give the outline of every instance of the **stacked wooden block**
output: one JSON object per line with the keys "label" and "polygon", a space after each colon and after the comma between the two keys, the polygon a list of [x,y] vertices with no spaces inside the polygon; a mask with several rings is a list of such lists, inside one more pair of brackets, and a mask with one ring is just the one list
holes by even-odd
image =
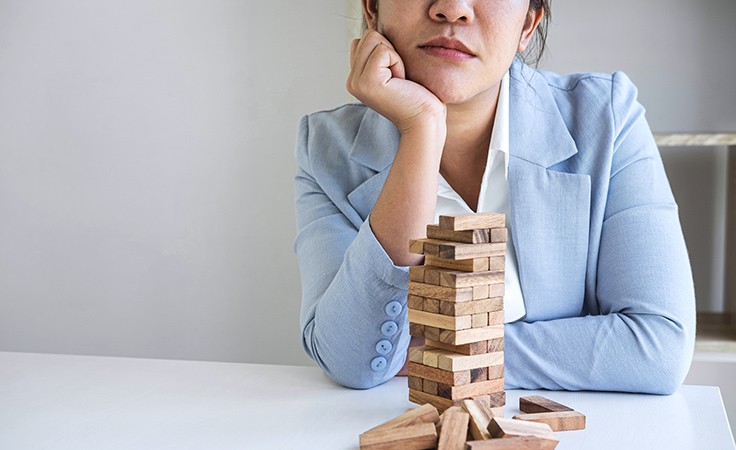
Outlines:
{"label": "stacked wooden block", "polygon": [[425,338],[425,346],[410,348],[408,366],[410,401],[420,404],[429,403],[441,411],[461,404],[464,399],[474,398],[484,402],[491,408],[502,407],[505,403],[503,354],[504,342],[503,331],[504,315],[503,310],[504,276],[507,233],[504,214],[483,213],[440,217],[439,224],[427,226],[427,238],[410,241],[410,252],[425,255],[425,265],[410,268],[408,311],[411,335]]}

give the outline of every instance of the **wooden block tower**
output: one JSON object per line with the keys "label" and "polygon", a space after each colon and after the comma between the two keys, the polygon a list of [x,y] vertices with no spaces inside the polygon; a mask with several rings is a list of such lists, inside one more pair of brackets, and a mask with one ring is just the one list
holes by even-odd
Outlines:
{"label": "wooden block tower", "polygon": [[409,400],[419,404],[430,403],[441,411],[460,405],[464,399],[474,398],[493,408],[503,407],[505,403],[504,378],[504,324],[503,299],[507,232],[504,214],[480,213],[463,215],[440,216],[439,225],[427,225],[427,239],[411,240],[410,245],[411,252],[425,255],[425,265],[411,267],[408,294],[408,315],[411,336],[425,337],[425,346],[410,348],[408,369]]}

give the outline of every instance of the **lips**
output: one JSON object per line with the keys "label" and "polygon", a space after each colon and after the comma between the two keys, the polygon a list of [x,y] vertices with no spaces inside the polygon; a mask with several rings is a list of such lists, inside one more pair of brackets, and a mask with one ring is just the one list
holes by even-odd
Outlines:
{"label": "lips", "polygon": [[455,56],[462,56],[459,54],[464,54],[470,57],[475,57],[476,55],[461,41],[456,39],[445,37],[437,37],[419,46],[420,48],[444,54],[458,54]]}

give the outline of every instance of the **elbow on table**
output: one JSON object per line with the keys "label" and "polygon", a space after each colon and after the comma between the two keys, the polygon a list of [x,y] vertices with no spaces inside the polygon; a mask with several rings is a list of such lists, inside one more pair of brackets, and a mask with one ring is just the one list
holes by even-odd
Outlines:
{"label": "elbow on table", "polygon": [[641,387],[642,392],[661,395],[670,395],[676,392],[682,384],[689,370],[692,361],[694,344],[694,331],[681,327],[676,327],[673,333],[669,334],[666,345],[658,346],[649,362],[644,369],[649,376],[642,378],[647,381]]}

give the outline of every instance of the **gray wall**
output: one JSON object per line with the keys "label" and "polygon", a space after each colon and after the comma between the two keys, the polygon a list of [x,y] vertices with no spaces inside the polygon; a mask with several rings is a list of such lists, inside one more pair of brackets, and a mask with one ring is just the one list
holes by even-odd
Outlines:
{"label": "gray wall", "polygon": [[[294,235],[293,198],[293,149],[297,120],[302,114],[345,102],[344,81],[347,71],[348,30],[356,28],[357,0],[308,2],[277,0],[266,2],[213,0],[181,2],[163,0],[118,2],[29,0],[0,0],[0,350],[301,364],[308,362],[300,347],[298,331],[299,287],[297,266],[291,248]],[[542,65],[560,71],[624,69],[639,86],[654,130],[736,130],[736,61],[732,51],[736,38],[736,1],[624,1],[609,5],[572,0],[555,4],[550,56]],[[719,203],[723,182],[718,153],[671,151],[665,156],[696,269],[697,290],[706,307],[718,308],[713,258],[717,252]]]}

